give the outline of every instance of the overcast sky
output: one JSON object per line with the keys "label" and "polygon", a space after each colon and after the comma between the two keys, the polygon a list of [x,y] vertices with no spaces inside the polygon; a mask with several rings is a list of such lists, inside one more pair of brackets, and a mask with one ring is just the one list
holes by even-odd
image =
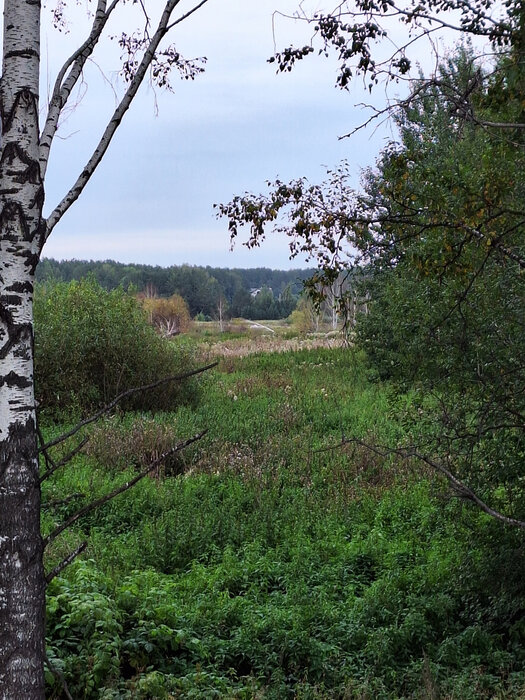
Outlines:
{"label": "overcast sky", "polygon": [[[253,252],[239,245],[230,253],[226,220],[216,220],[212,204],[229,201],[236,193],[264,191],[266,179],[306,176],[313,182],[323,178],[325,166],[331,167],[346,158],[351,164],[358,183],[360,168],[372,163],[390,132],[363,131],[351,139],[337,140],[339,136],[366,119],[367,113],[355,104],[371,98],[358,83],[348,94],[335,89],[335,62],[311,57],[290,74],[276,75],[274,65],[267,63],[275,48],[287,46],[299,37],[307,41],[304,24],[272,15],[275,10],[292,13],[299,0],[212,0],[179,27],[171,39],[186,58],[207,57],[206,72],[192,81],[173,80],[174,94],[164,94],[145,85],[121,126],[105,158],[79,200],[57,226],[45,248],[43,255],[60,259],[113,259],[119,261],[166,265],[187,263],[228,267],[299,267],[305,262],[299,258],[290,263],[285,242],[274,238]],[[95,61],[86,72],[82,100],[62,125],[48,171],[46,207],[48,213],[76,179],[115,104],[114,90],[122,92],[116,72],[118,54],[111,46],[95,56]],[[44,83],[51,85],[55,70],[88,30],[84,6],[76,7],[67,35],[45,27],[42,40]],[[109,29],[117,34],[122,25]],[[45,104],[45,87],[41,99]]]}

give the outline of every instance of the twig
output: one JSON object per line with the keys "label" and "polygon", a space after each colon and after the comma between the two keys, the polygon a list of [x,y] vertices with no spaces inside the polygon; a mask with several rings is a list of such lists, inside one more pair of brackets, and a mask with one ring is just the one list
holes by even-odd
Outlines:
{"label": "twig", "polygon": [[181,375],[166,377],[149,384],[127,390],[120,394],[94,414],[78,423],[74,428],[40,447],[39,453],[44,452],[51,447],[61,443],[73,436],[83,427],[94,422],[114,408],[120,401],[139,392],[148,391],[169,382],[176,381],[181,381],[185,379],[202,373],[209,370],[218,365],[218,362],[214,362],[206,366],[185,373]]}
{"label": "twig", "polygon": [[45,456],[47,456],[46,461],[52,465],[40,476],[40,483],[41,483],[48,478],[57,470],[61,467],[68,463],[84,446],[89,440],[89,436],[87,436],[79,442],[74,449],[73,449],[67,454],[59,461],[55,463],[50,459],[48,455],[47,448],[42,450]]}
{"label": "twig", "polygon": [[59,505],[65,505],[67,504],[76,498],[82,497],[86,494],[80,493],[75,493],[65,498],[53,501],[42,503],[42,508],[51,508],[55,507]]}
{"label": "twig", "polygon": [[45,547],[55,540],[61,533],[80,518],[124,492],[130,489],[139,481],[152,471],[169,456],[200,440],[207,432],[207,429],[200,433],[176,445],[161,455],[147,466],[147,467],[131,480],[123,484],[111,492],[88,504],[75,513],[46,537],[43,541]]}
{"label": "twig", "polygon": [[[43,449],[42,451],[44,458],[46,466],[46,471],[50,471],[55,469],[55,464],[53,460],[47,451],[47,450]],[[40,445],[44,445],[45,444],[43,435],[41,431],[39,424],[37,420],[37,434]]]}
{"label": "twig", "polygon": [[47,585],[64,569],[82,552],[86,549],[88,543],[85,541],[80,545],[68,555],[56,566],[45,576],[45,581]]}
{"label": "twig", "polygon": [[102,160],[123,118],[134,99],[154,59],[157,49],[171,27],[186,18],[209,0],[203,0],[193,9],[174,22],[170,23],[171,15],[182,0],[167,0],[155,31],[129,83],[127,90],[114,111],[99,141],[87,163],[82,169],[76,181],[67,193],[50,214],[46,223],[46,241],[55,226],[70,207],[78,198]]}
{"label": "twig", "polygon": [[67,699],[68,700],[74,700],[70,693],[64,676],[61,671],[54,666],[50,661],[46,652],[44,650],[44,659],[47,666],[50,671],[60,683]]}
{"label": "twig", "polygon": [[495,510],[489,506],[481,499],[477,495],[472,489],[462,482],[443,465],[427,456],[420,453],[413,448],[391,448],[383,446],[375,446],[356,438],[349,438],[343,437],[342,441],[336,445],[330,446],[317,451],[320,452],[339,448],[347,444],[357,444],[379,455],[385,457],[394,454],[407,458],[413,457],[425,463],[446,477],[454,491],[460,496],[475,503],[481,510],[490,516],[508,525],[525,529],[525,521],[520,520],[506,516]]}

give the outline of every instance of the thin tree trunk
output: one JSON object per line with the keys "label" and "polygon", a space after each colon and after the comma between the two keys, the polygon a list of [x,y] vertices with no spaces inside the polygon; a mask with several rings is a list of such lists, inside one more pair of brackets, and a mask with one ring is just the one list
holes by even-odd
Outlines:
{"label": "thin tree trunk", "polygon": [[45,234],[42,218],[43,192],[39,165],[38,96],[40,7],[38,3],[19,0],[5,0],[2,81],[0,87],[0,109],[2,132],[0,163],[0,700],[31,700],[44,698],[44,620],[45,586],[40,529],[40,499],[33,380],[33,359],[32,302],[34,275]]}

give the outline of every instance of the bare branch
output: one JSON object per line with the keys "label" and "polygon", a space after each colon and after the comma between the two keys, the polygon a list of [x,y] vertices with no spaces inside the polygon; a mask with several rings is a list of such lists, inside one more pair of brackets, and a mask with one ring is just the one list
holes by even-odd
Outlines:
{"label": "bare branch", "polygon": [[[55,469],[55,465],[54,461],[47,451],[48,450],[41,450],[44,457],[46,467],[46,471],[53,470]],[[41,431],[39,424],[37,420],[37,435],[40,445],[44,445],[45,443],[43,435]]]}
{"label": "bare branch", "polygon": [[[174,10],[181,0],[169,0],[166,4],[156,30],[122,99],[113,114],[94,152],[73,186],[50,215],[47,221],[46,240],[55,226],[64,214],[77,199],[103,158],[124,116],[136,95],[153,60],[160,43],[170,29],[169,21]],[[202,0],[193,10],[194,11],[204,4],[209,0]]]}
{"label": "bare branch", "polygon": [[128,490],[146,476],[164,461],[168,457],[196,442],[202,438],[208,431],[204,430],[196,435],[176,445],[161,455],[151,463],[142,471],[131,480],[123,484],[108,494],[99,498],[83,507],[47,536],[43,541],[44,547],[48,546],[52,542],[65,530],[78,520],[78,519],[111,500],[120,494]]}
{"label": "bare branch", "polygon": [[76,498],[84,497],[85,494],[81,493],[74,493],[65,498],[47,502],[42,502],[42,508],[51,508],[55,507],[59,505],[66,505]]}
{"label": "bare branch", "polygon": [[46,470],[40,477],[40,483],[41,483],[52,475],[57,470],[71,461],[75,455],[79,453],[80,451],[89,440],[89,436],[85,436],[77,445],[77,446],[56,463],[49,457],[48,448],[44,446],[41,449],[46,458],[46,462],[51,465]]}
{"label": "bare branch", "polygon": [[177,19],[167,27],[167,31],[169,31],[175,26],[182,22],[197,11],[204,5],[209,1],[207,0],[201,0],[197,5]]}
{"label": "bare branch", "polygon": [[467,100],[467,96],[460,94],[451,94],[452,86],[444,81],[432,77],[424,80],[417,79],[415,88],[405,99],[398,99],[382,108],[377,108],[367,103],[358,105],[373,110],[373,114],[352,130],[338,137],[339,140],[349,138],[359,131],[366,128],[373,122],[383,117],[387,120],[394,113],[406,109],[423,93],[432,87],[442,89],[444,94],[448,91],[448,97],[456,104],[458,112],[461,112],[465,119],[478,125],[487,128],[507,130],[525,129],[525,123],[515,122],[496,122],[479,119],[474,115],[470,104]]}
{"label": "bare branch", "polygon": [[336,449],[347,444],[357,444],[381,456],[397,455],[407,459],[411,458],[415,458],[423,462],[445,476],[454,491],[461,497],[474,503],[484,512],[493,518],[505,524],[523,529],[525,529],[525,521],[514,518],[504,515],[487,505],[472,489],[462,482],[448,469],[444,465],[412,448],[391,448],[383,446],[375,446],[356,438],[350,438],[344,437],[339,444],[325,448],[321,451]]}
{"label": "bare branch", "polygon": [[70,693],[67,683],[64,676],[61,671],[52,664],[48,657],[46,652],[44,650],[44,659],[47,666],[50,671],[60,683],[62,687],[64,693],[67,700],[74,700]]}
{"label": "bare branch", "polygon": [[84,66],[96,47],[105,26],[111,14],[121,0],[113,0],[106,10],[107,0],[99,0],[90,34],[86,40],[66,61],[58,73],[51,98],[47,116],[40,140],[40,168],[42,177],[44,177],[47,167],[51,146],[58,127],[58,123],[61,113],[82,73]]}
{"label": "bare branch", "polygon": [[75,558],[86,549],[88,543],[85,541],[69,554],[56,566],[45,576],[45,581],[47,585],[57,576],[69,565],[70,565]]}
{"label": "bare branch", "polygon": [[83,420],[75,426],[69,431],[41,446],[38,451],[41,453],[56,445],[61,443],[73,436],[84,427],[96,421],[102,416],[110,411],[121,401],[139,392],[147,391],[158,387],[164,384],[175,381],[181,381],[209,370],[217,366],[218,362],[214,362],[206,366],[185,373],[181,375],[166,377],[149,384],[127,390],[121,393],[110,402],[91,416]]}
{"label": "bare branch", "polygon": [[490,128],[505,129],[525,129],[525,123],[520,123],[494,122],[482,120],[475,119],[476,123],[482,126]]}

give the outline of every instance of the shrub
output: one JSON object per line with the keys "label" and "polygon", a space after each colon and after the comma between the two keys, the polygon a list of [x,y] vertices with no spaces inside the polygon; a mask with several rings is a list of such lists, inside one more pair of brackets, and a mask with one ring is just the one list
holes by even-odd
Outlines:
{"label": "shrub", "polygon": [[[46,411],[55,414],[63,410],[90,410],[107,402],[126,389],[151,383],[162,377],[184,373],[190,366],[189,356],[183,353],[173,344],[157,335],[134,297],[124,292],[121,288],[107,292],[93,278],[69,283],[59,283],[37,287],[35,298],[35,378],[37,397]],[[187,381],[170,383],[149,392],[141,392],[128,400],[127,407],[143,410],[167,410],[180,403],[194,401],[196,397],[196,384]]]}
{"label": "shrub", "polygon": [[[176,428],[172,424],[151,416],[138,415],[112,416],[97,424],[91,432],[90,439],[84,451],[107,468],[122,470],[132,466],[142,470],[169,450],[181,440],[181,436],[177,434]],[[176,475],[184,471],[185,459],[184,452],[178,452],[166,458],[152,474],[153,476]]]}
{"label": "shrub", "polygon": [[302,298],[297,307],[289,316],[289,320],[294,331],[300,334],[306,334],[318,330],[320,318],[311,301],[305,298]]}
{"label": "shrub", "polygon": [[189,331],[191,319],[187,303],[179,294],[174,294],[168,298],[162,298],[155,296],[147,296],[139,299],[141,304],[147,315],[151,324],[155,327],[160,334],[168,337]]}

